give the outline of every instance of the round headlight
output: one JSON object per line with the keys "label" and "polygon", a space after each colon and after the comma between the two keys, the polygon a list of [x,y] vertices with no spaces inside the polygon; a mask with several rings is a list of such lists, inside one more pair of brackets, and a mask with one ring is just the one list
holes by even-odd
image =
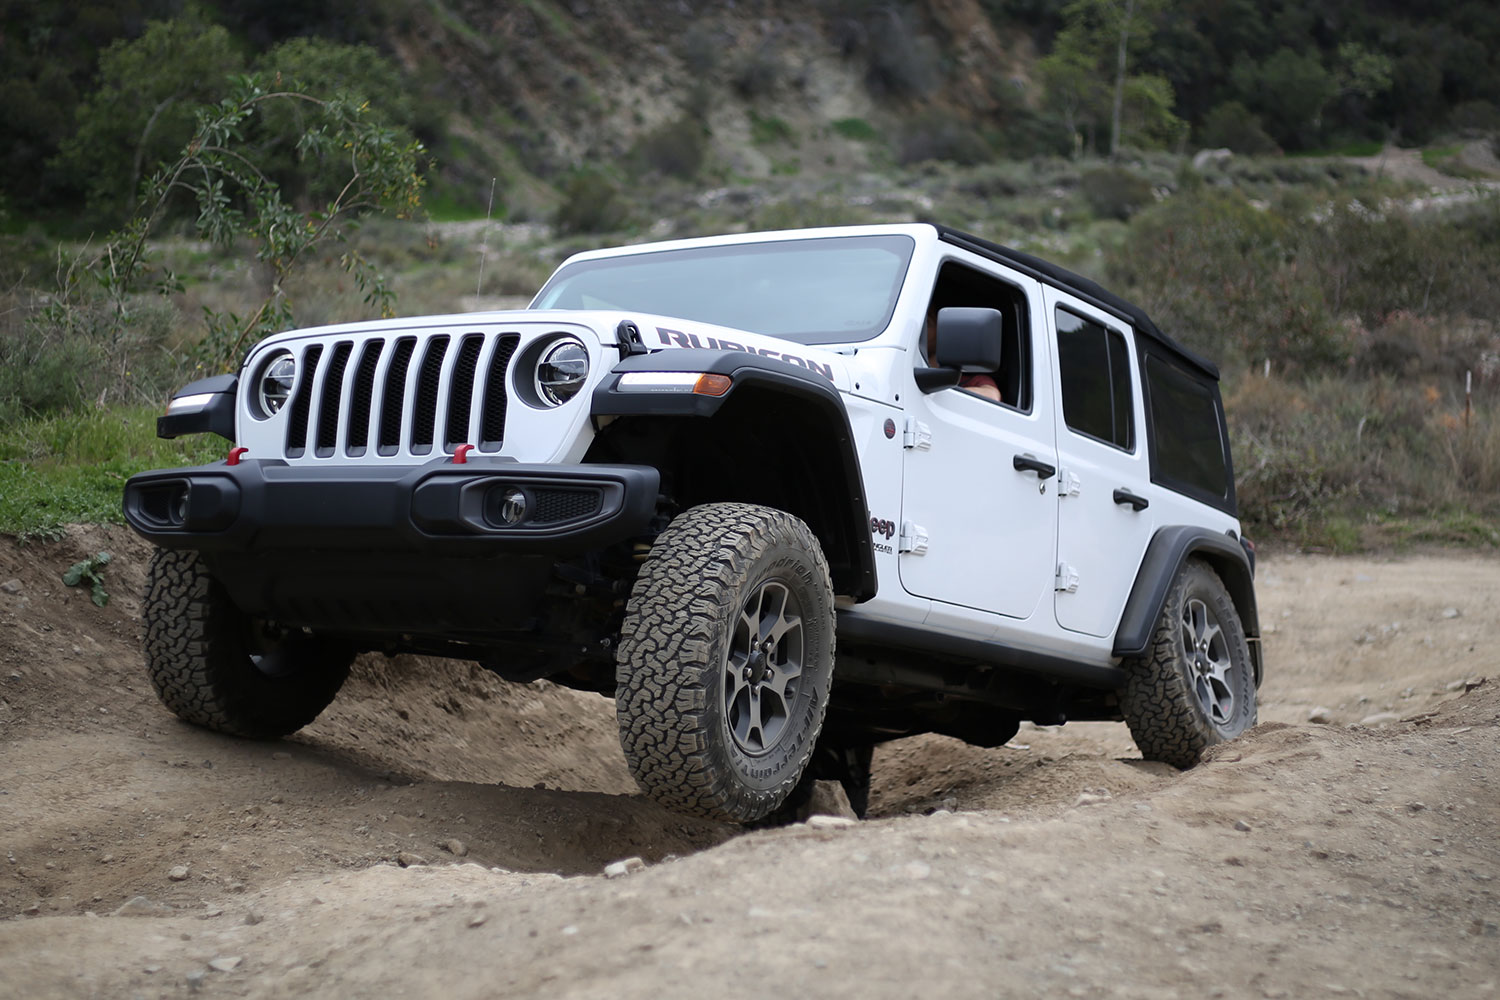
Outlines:
{"label": "round headlight", "polygon": [[273,356],[262,368],[258,384],[258,401],[261,413],[268,417],[278,412],[288,400],[296,374],[296,359],[290,352],[282,351]]}
{"label": "round headlight", "polygon": [[537,394],[543,403],[550,406],[560,406],[578,394],[586,382],[589,369],[589,358],[587,350],[581,342],[573,338],[565,338],[546,348],[536,368],[535,379]]}

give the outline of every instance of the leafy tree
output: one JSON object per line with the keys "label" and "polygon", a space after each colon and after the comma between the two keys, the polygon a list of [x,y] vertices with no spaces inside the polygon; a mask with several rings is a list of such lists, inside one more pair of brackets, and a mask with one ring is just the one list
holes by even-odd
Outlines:
{"label": "leafy tree", "polygon": [[1294,148],[1305,148],[1316,143],[1323,132],[1322,113],[1338,92],[1338,84],[1313,52],[1298,52],[1283,46],[1262,64],[1245,57],[1235,63],[1232,73],[1236,91],[1247,96],[1246,104],[1263,115],[1268,132],[1282,145]]}
{"label": "leafy tree", "polygon": [[1067,120],[1082,124],[1089,135],[1088,146],[1094,146],[1094,133],[1107,113],[1109,125],[1109,156],[1116,159],[1127,129],[1135,140],[1159,143],[1181,133],[1181,126],[1172,111],[1175,100],[1170,83],[1162,76],[1129,74],[1131,46],[1145,47],[1154,31],[1154,20],[1168,0],[1071,0],[1063,11],[1065,27],[1058,35],[1053,51],[1038,68],[1048,89],[1047,103]]}
{"label": "leafy tree", "polygon": [[[85,277],[98,286],[110,304],[112,329],[118,333],[131,325],[139,291],[153,281],[159,292],[174,288],[173,275],[153,270],[148,241],[178,197],[188,196],[197,207],[195,227],[200,236],[221,245],[246,238],[269,274],[265,299],[251,316],[208,314],[209,334],[199,346],[201,366],[223,370],[236,363],[247,341],[293,326],[292,308],[283,291],[287,278],[325,242],[346,243],[348,230],[362,215],[385,211],[403,218],[418,210],[426,150],[408,135],[375,121],[366,105],[341,96],[326,98],[276,88],[274,77],[234,77],[229,97],[195,109],[195,128],[174,159],[162,163],[143,186],[142,209],[127,226],[111,235],[99,251],[69,270],[69,284],[57,298],[64,307]],[[291,121],[272,113],[291,105],[304,108],[294,148],[303,163],[337,192],[330,199],[303,210],[293,206],[259,162],[265,150],[246,139],[268,120]],[[365,301],[389,316],[393,297],[373,265],[347,246],[339,260],[366,295]]]}
{"label": "leafy tree", "polygon": [[77,107],[78,130],[63,143],[55,166],[85,189],[89,214],[97,220],[118,220],[131,214],[140,180],[152,165],[171,156],[194,133],[194,108],[224,95],[227,75],[239,71],[245,63],[226,30],[190,19],[151,22],[139,39],[112,43],[99,57],[99,87]]}

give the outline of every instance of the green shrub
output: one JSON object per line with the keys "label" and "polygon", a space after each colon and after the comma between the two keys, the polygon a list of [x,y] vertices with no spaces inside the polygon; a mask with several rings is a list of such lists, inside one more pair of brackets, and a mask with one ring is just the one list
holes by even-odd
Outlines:
{"label": "green shrub", "polygon": [[598,233],[618,231],[626,226],[629,220],[628,207],[617,185],[603,174],[585,169],[574,174],[563,187],[563,199],[554,217],[554,225],[560,234]]}
{"label": "green shrub", "polygon": [[1259,116],[1253,113],[1239,101],[1226,101],[1209,111],[1199,129],[1198,138],[1200,145],[1210,148],[1227,148],[1238,154],[1259,155],[1277,152],[1278,148],[1274,140],[1265,132]]}
{"label": "green shrub", "polygon": [[688,180],[696,177],[703,167],[707,157],[709,133],[705,124],[690,115],[684,115],[661,126],[641,138],[636,145],[632,157],[640,170]]}
{"label": "green shrub", "polygon": [[924,116],[908,126],[902,138],[897,160],[904,166],[929,161],[946,161],[970,167],[993,159],[993,152],[972,125],[951,114],[933,114]]}
{"label": "green shrub", "polygon": [[756,145],[767,145],[794,142],[795,136],[791,127],[784,119],[774,116],[761,116],[752,110],[749,115],[751,141]]}
{"label": "green shrub", "polygon": [[879,139],[879,133],[869,122],[862,118],[851,117],[836,120],[830,124],[836,134],[844,138],[856,141],[871,142]]}
{"label": "green shrub", "polygon": [[1094,213],[1101,218],[1110,218],[1125,221],[1142,208],[1154,202],[1154,194],[1150,182],[1126,169],[1117,167],[1101,167],[1086,172],[1081,179],[1081,191]]}

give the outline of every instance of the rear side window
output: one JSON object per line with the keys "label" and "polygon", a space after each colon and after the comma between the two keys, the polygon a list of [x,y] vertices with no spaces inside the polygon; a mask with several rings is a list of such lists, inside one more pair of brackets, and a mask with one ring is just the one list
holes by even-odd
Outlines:
{"label": "rear side window", "polygon": [[1150,418],[1153,479],[1162,485],[1225,509],[1233,508],[1232,481],[1218,395],[1213,386],[1189,374],[1165,359],[1149,354],[1144,362]]}
{"label": "rear side window", "polygon": [[1120,333],[1060,308],[1056,312],[1057,341],[1064,420],[1069,429],[1127,451],[1134,447],[1131,384],[1128,349],[1124,338]]}

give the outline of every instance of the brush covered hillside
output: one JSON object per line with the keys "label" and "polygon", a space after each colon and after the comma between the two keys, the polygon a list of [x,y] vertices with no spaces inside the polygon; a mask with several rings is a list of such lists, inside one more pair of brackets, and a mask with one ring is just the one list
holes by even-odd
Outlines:
{"label": "brush covered hillside", "polygon": [[1422,12],[1329,0],[980,0],[675,3],[581,0],[334,0],[330,3],[30,0],[4,5],[0,58],[0,532],[46,536],[72,520],[117,520],[119,482],[136,469],[192,459],[202,445],[155,442],[150,417],[174,385],[234,365],[256,338],[297,325],[523,302],[565,255],[583,247],[720,232],[883,221],[942,221],[1062,262],[1139,301],[1173,334],[1222,364],[1243,519],[1256,536],[1323,550],[1433,542],[1500,545],[1500,202],[1500,8],[1476,2],[1429,3]]}

